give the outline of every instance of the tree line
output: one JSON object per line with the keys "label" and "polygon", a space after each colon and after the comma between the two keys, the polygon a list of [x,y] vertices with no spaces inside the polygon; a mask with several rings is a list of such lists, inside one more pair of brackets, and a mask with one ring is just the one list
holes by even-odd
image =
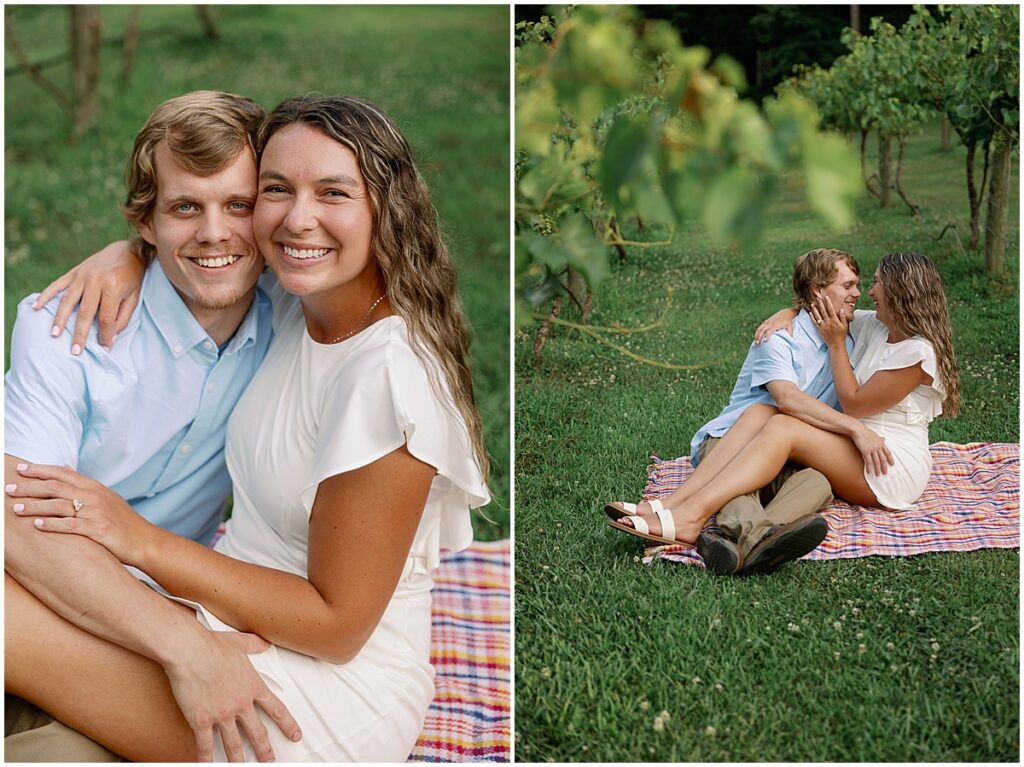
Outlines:
{"label": "tree line", "polygon": [[[981,210],[987,185],[988,205],[985,220],[985,265],[990,274],[1004,273],[1008,200],[1013,153],[1019,142],[1019,5],[918,7],[901,28],[873,18],[869,37],[846,29],[842,39],[849,52],[826,69],[819,66],[801,68],[779,91],[801,93],[815,103],[827,127],[859,137],[862,177],[868,191],[888,208],[894,190],[915,216],[919,210],[902,186],[903,158],[908,136],[921,130],[923,124],[939,115],[952,126],[966,149],[965,183],[970,216],[970,250],[979,247]],[[878,134],[878,172],[869,173],[865,165],[865,146],[870,133]],[[981,184],[977,183],[978,154],[982,160]],[[893,144],[898,154],[893,167]]]}

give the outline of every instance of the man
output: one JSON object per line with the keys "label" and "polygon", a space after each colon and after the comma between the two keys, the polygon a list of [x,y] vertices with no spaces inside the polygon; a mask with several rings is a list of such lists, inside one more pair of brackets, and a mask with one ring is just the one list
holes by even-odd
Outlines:
{"label": "man", "polygon": [[[138,249],[148,262],[140,302],[115,348],[101,347],[93,329],[83,350],[77,343],[71,355],[48,338],[56,301],[39,313],[31,311],[31,297],[21,303],[11,342],[11,366],[6,380],[5,471],[7,484],[17,484],[19,462],[67,465],[117,491],[146,519],[198,542],[209,543],[219,524],[230,489],[223,456],[227,418],[266,351],[272,334],[269,298],[256,286],[264,265],[253,238],[252,213],[257,191],[257,167],[251,141],[265,111],[249,99],[220,92],[195,92],[161,104],[138,135],[126,175],[129,191],[123,211],[138,233]],[[219,706],[218,728],[236,727],[235,717],[251,719],[254,706],[275,710],[274,722],[290,737],[298,728],[243,655],[267,647],[256,637],[229,640],[194,623],[198,641],[218,644],[217,651],[242,656],[243,678],[216,668],[170,669],[165,661],[166,638],[155,635],[147,618],[178,607],[154,595],[102,548],[75,536],[49,536],[34,530],[31,517],[18,517],[25,505],[5,496],[5,563],[7,588],[22,587],[71,623],[164,665],[183,715],[195,731],[199,758],[212,755],[213,726],[198,723]],[[96,760],[89,741],[56,723],[6,738],[6,758],[16,760],[18,754],[61,761]],[[243,728],[260,758],[269,757],[266,731],[258,724]],[[200,704],[181,691],[191,686],[215,692]]]}
{"label": "man", "polygon": [[[721,414],[698,431],[690,445],[693,466],[706,458],[749,406],[760,403],[776,406],[781,412],[833,431],[845,417],[835,409],[838,405],[827,348],[808,313],[815,296],[824,295],[851,320],[859,295],[859,264],[849,254],[833,249],[817,249],[800,256],[795,263],[793,281],[795,302],[800,311],[794,323],[793,334],[775,333],[762,343],[751,344],[728,404]],[[702,533],[696,545],[709,570],[719,574],[771,573],[785,562],[802,557],[817,547],[829,532],[826,520],[816,513],[832,500],[831,488],[823,473],[788,463],[769,486],[730,501],[716,515],[722,534]],[[853,341],[847,337],[848,351]]]}

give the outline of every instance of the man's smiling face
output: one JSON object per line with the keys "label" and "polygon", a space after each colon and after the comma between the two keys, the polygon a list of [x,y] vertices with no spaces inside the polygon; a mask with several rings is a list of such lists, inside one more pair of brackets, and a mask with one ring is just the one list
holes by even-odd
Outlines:
{"label": "man's smiling face", "polygon": [[859,278],[846,261],[842,260],[837,263],[838,271],[836,278],[823,288],[814,288],[814,294],[829,297],[834,309],[843,315],[847,322],[852,320],[857,302],[860,296],[859,283]]}
{"label": "man's smiling face", "polygon": [[255,246],[252,224],[257,182],[256,161],[250,148],[246,148],[222,170],[210,176],[199,176],[180,166],[164,141],[155,152],[157,193],[150,217],[139,224],[139,232],[145,240],[155,246],[161,266],[191,312],[203,323],[202,317],[250,299],[265,262]]}

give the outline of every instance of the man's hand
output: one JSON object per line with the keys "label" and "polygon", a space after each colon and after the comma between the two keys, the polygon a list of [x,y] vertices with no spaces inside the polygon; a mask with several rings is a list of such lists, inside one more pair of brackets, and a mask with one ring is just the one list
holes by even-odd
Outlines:
{"label": "man's hand", "polygon": [[285,706],[270,690],[249,661],[247,654],[265,651],[271,645],[255,634],[223,632],[206,632],[203,642],[181,654],[179,663],[165,667],[174,696],[196,738],[197,757],[198,761],[213,761],[214,727],[219,730],[229,762],[245,762],[242,739],[243,730],[258,761],[271,761],[275,758],[267,732],[256,710],[257,706],[269,716],[289,740],[298,741],[301,737],[299,726]]}
{"label": "man's hand", "polygon": [[886,474],[889,466],[896,464],[891,451],[886,447],[884,439],[867,427],[862,427],[854,432],[852,439],[855,445],[862,455],[866,469],[876,476]]}

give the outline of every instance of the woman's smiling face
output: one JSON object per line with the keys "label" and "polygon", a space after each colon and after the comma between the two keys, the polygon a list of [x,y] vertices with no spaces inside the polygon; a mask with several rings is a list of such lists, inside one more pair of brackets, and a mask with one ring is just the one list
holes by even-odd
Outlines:
{"label": "woman's smiling face", "polygon": [[888,301],[880,277],[879,272],[876,268],[868,295],[874,300],[877,319],[892,330],[893,328],[894,319],[889,309]]}
{"label": "woman's smiling face", "polygon": [[267,142],[260,161],[259,192],[255,208],[254,227],[257,244],[286,290],[301,297],[329,293],[348,285],[377,280],[376,266],[371,254],[373,214],[369,193],[354,151],[313,127],[298,123],[279,129]]}

